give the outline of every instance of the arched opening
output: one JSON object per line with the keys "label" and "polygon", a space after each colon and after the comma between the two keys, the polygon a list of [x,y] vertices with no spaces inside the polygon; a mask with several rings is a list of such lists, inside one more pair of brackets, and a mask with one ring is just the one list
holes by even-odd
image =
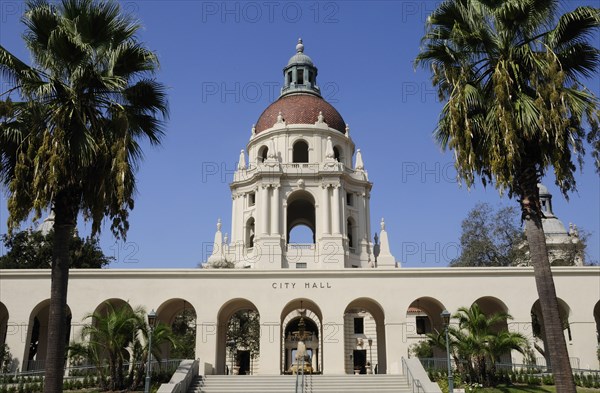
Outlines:
{"label": "arched opening", "polygon": [[287,226],[286,235],[287,243],[291,243],[290,238],[290,234],[293,228],[300,225],[303,225],[309,228],[312,232],[312,243],[315,243],[316,224],[315,217],[315,204],[314,199],[311,194],[305,191],[296,191],[288,197],[287,204]]}
{"label": "arched opening", "polygon": [[[486,296],[478,299],[473,303],[478,305],[482,313],[488,317],[489,317],[495,314],[509,314],[507,305],[496,297]],[[508,331],[508,321],[505,317],[502,321],[500,321],[491,327],[491,329],[494,333],[498,333],[502,331]],[[500,359],[496,362],[504,364],[512,364],[512,357],[510,352],[500,355]]]}
{"label": "arched opening", "polygon": [[598,344],[600,345],[600,301],[598,301],[595,306],[594,309],[593,313],[596,326],[596,336]]}
{"label": "arched opening", "polygon": [[305,141],[301,140],[296,142],[295,142],[293,146],[293,163],[308,163],[309,161],[309,149],[308,145]]}
{"label": "arched opening", "polygon": [[253,248],[254,246],[255,232],[255,219],[251,216],[247,221],[246,223],[245,232],[246,233],[245,238],[246,248]]}
{"label": "arched opening", "polygon": [[[111,309],[115,310],[119,310],[123,307],[128,307],[132,309],[128,302],[122,299],[118,298],[112,298],[106,300],[98,305],[95,310],[93,314],[101,316],[107,316]],[[97,326],[97,321],[93,320],[92,323]]]}
{"label": "arched opening", "polygon": [[194,307],[184,299],[177,298],[168,300],[160,305],[157,310],[157,321],[163,323],[171,328],[178,345],[173,348],[169,343],[165,343],[161,348],[161,352],[164,358],[181,359],[195,359],[196,333],[196,313]]}
{"label": "arched opening", "polygon": [[314,243],[314,234],[311,228],[305,225],[299,224],[301,225],[297,225],[291,229],[289,237],[289,243],[294,244],[303,244]]}
{"label": "arched opening", "polygon": [[218,314],[217,337],[217,374],[237,374],[241,375],[252,374],[259,374],[260,334],[260,316],[255,305],[247,299],[238,298],[230,301],[222,306]]}
{"label": "arched opening", "polygon": [[374,373],[385,374],[387,366],[386,361],[385,316],[382,308],[376,301],[366,298],[360,298],[351,302],[346,308],[344,315],[344,325],[345,369],[347,374],[361,374]]}
{"label": "arched opening", "polygon": [[[496,297],[487,296],[477,299],[474,303],[479,304],[478,305],[482,313],[488,316],[496,314],[509,314],[508,309],[505,303]],[[493,326],[493,330],[496,332],[508,330],[508,323],[506,318],[503,321]]]}
{"label": "arched opening", "polygon": [[266,146],[262,146],[258,151],[257,159],[259,163],[262,163],[267,159],[268,155],[268,147]]}
{"label": "arched opening", "polygon": [[406,338],[409,345],[409,351],[411,356],[415,356],[421,358],[430,358],[445,357],[445,352],[438,348],[428,346],[423,344],[427,339],[427,333],[441,332],[444,329],[441,314],[445,307],[439,300],[429,297],[420,297],[412,302],[409,306],[406,313]]}
{"label": "arched opening", "polygon": [[551,266],[573,266],[573,263],[571,263],[563,259],[559,259],[561,258],[557,259],[556,259],[551,262]]}
{"label": "arched opening", "polygon": [[[545,349],[552,343],[548,343],[545,334],[544,320],[541,309],[539,298],[533,305],[531,309],[531,315],[532,331],[534,340],[533,344],[537,354],[542,357],[535,357],[536,364],[550,366],[549,354]],[[570,308],[562,299],[558,298],[559,310],[559,315],[567,343],[572,341],[572,334],[569,324]]]}
{"label": "arched opening", "polygon": [[338,146],[334,146],[333,149],[334,154],[334,158],[339,162],[343,162],[343,150]]}
{"label": "arched opening", "polygon": [[322,314],[320,309],[313,301],[303,298],[291,301],[283,308],[281,316],[281,351],[282,355],[281,362],[281,374],[287,374],[294,373],[304,367],[305,373],[322,373],[322,358],[323,339]]}
{"label": "arched opening", "polygon": [[348,241],[348,246],[349,250],[351,253],[355,253],[357,248],[357,237],[356,233],[357,229],[354,219],[350,216],[347,220],[347,226],[346,230]]}
{"label": "arched opening", "polygon": [[6,341],[8,326],[9,314],[7,309],[5,305],[1,302],[0,303],[0,345],[3,345]]}
{"label": "arched opening", "polygon": [[[48,327],[50,304],[50,300],[48,299],[36,305],[30,315],[27,336],[29,345],[25,349],[23,365],[22,369],[25,371],[36,371],[45,369],[45,363],[48,341]],[[69,344],[71,329],[71,311],[67,305],[67,317],[65,325],[65,345]],[[65,362],[67,354],[65,352]]]}

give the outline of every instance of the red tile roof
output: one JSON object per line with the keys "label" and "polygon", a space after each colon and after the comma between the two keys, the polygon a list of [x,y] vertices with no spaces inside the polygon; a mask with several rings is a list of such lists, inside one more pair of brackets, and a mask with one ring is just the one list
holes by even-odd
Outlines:
{"label": "red tile roof", "polygon": [[279,112],[281,112],[284,120],[288,124],[314,124],[317,120],[320,111],[323,113],[324,121],[328,126],[341,132],[345,133],[346,124],[337,110],[330,104],[322,98],[318,96],[310,94],[293,94],[283,96],[273,103],[263,111],[256,124],[256,134],[272,127],[276,123]]}

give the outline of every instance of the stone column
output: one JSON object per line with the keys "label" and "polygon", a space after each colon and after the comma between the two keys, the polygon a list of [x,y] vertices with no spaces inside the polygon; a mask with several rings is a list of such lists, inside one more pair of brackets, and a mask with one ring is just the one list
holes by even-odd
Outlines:
{"label": "stone column", "polygon": [[[259,367],[260,367],[259,373],[262,375],[279,375],[281,366],[280,358],[281,354],[281,344],[280,317],[275,310],[271,310],[268,305],[259,305],[261,335],[260,333]],[[266,300],[268,304],[268,299],[264,299]]]}
{"label": "stone column", "polygon": [[331,375],[341,375],[345,374],[345,357],[348,355],[345,353],[344,330],[344,323],[343,316],[339,315],[334,318],[324,321],[323,326],[323,350],[322,348],[323,356],[323,373]]}
{"label": "stone column", "polygon": [[[236,209],[237,205],[237,201],[240,196],[234,193],[232,196],[232,212],[231,233],[230,240],[231,244],[235,244],[235,243],[239,238],[238,228],[240,228],[240,224],[237,221]],[[245,201],[247,200],[247,196],[243,196],[241,200]],[[242,223],[241,227],[245,227],[245,223]]]}
{"label": "stone column", "polygon": [[322,231],[323,235],[327,235],[331,233],[330,221],[331,211],[330,207],[329,186],[324,184],[322,187],[322,211],[321,215],[323,224],[323,229]]}
{"label": "stone column", "polygon": [[259,188],[260,195],[258,196],[260,205],[259,207],[260,211],[260,225],[259,223],[260,230],[261,235],[269,235],[269,192],[268,185],[260,185]]}
{"label": "stone column", "polygon": [[340,185],[333,185],[333,204],[332,211],[333,209],[332,220],[332,228],[333,234],[337,235],[341,234],[340,223]]}
{"label": "stone column", "polygon": [[357,241],[359,242],[362,240],[368,240],[368,232],[366,229],[365,211],[364,200],[364,193],[356,193],[356,205],[359,211],[358,218],[358,224],[359,228]]}
{"label": "stone column", "polygon": [[271,219],[271,235],[278,236],[280,235],[280,211],[281,205],[280,201],[279,190],[280,189],[279,185],[273,185],[273,194],[271,202],[271,210],[272,214]]}
{"label": "stone column", "polygon": [[369,241],[371,241],[370,236],[370,195],[368,191],[365,193],[364,202],[365,209],[366,227],[366,236]]}

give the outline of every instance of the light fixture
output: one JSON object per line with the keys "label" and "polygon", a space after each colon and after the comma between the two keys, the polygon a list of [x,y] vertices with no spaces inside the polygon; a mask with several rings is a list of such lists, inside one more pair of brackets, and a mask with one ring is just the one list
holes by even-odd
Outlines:
{"label": "light fixture", "polygon": [[448,388],[449,386],[448,393],[454,393],[453,386],[453,380],[452,367],[450,358],[449,335],[448,333],[449,329],[450,319],[451,315],[448,310],[444,309],[440,315],[442,319],[445,331],[446,350],[447,354],[448,381]]}

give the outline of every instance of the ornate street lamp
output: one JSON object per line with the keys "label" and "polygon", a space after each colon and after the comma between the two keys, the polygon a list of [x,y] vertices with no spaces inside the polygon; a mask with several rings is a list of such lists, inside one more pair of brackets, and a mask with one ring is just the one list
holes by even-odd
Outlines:
{"label": "ornate street lamp", "polygon": [[144,393],[150,393],[151,372],[152,350],[152,339],[153,331],[155,326],[157,315],[153,309],[147,316],[148,320],[148,324],[150,329],[149,334],[148,352],[146,380],[145,381],[145,388]]}
{"label": "ornate street lamp", "polygon": [[442,319],[445,331],[446,348],[447,356],[448,380],[449,393],[453,393],[453,378],[451,361],[450,357],[449,340],[449,332],[448,334],[449,329],[450,317],[451,316],[450,312],[444,309],[441,314]]}

